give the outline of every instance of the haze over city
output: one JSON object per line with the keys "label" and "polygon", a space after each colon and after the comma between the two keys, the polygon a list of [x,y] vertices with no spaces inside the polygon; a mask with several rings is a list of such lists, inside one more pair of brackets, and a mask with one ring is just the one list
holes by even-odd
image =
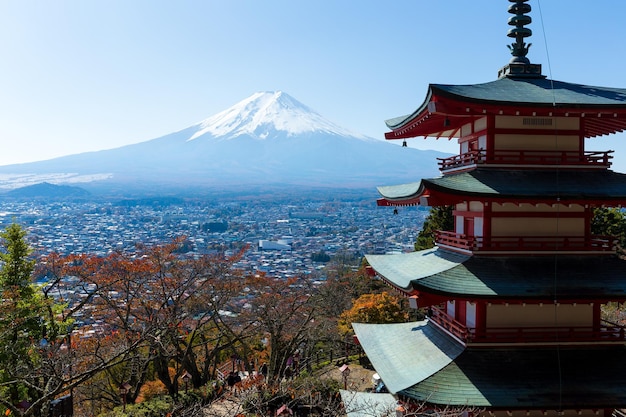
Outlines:
{"label": "haze over city", "polygon": [[[422,103],[429,83],[477,83],[495,80],[498,69],[509,61],[507,2],[490,0],[425,2],[399,1],[395,2],[267,1],[132,1],[83,2],[75,0],[48,2],[0,2],[0,50],[5,64],[0,69],[0,136],[5,149],[0,155],[0,165],[29,162],[146,141],[186,127],[219,112],[257,91],[282,90],[302,101],[329,120],[352,131],[382,140],[386,127],[383,120],[412,112]],[[543,2],[533,1],[530,61],[544,65],[543,73],[553,79],[600,86],[626,86],[621,69],[624,60],[616,52],[615,41],[620,38],[626,2],[607,2],[591,5],[587,2]],[[626,172],[625,135],[588,140],[588,150],[616,149],[613,169]],[[408,145],[455,152],[455,142],[414,139]]]}

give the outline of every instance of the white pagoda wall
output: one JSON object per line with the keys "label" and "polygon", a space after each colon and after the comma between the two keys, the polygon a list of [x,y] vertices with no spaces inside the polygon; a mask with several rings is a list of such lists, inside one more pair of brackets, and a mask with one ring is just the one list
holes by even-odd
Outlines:
{"label": "white pagoda wall", "polygon": [[470,214],[474,219],[474,231],[469,231],[465,230],[464,219],[470,216],[455,216],[455,232],[459,234],[471,234],[469,235],[480,237],[484,235],[484,220],[483,216],[484,210],[484,203],[480,201],[471,201],[457,204],[454,208],[458,211],[472,213]]}
{"label": "white pagoda wall", "polygon": [[[460,145],[460,153],[463,154],[469,152],[469,141],[479,132],[486,132],[487,126],[487,118],[483,117],[474,121],[473,123],[468,123],[462,126],[461,129],[459,141]],[[482,150],[487,150],[487,138],[486,134],[483,134],[478,137],[477,144],[477,149]]]}
{"label": "white pagoda wall", "polygon": [[465,325],[470,328],[475,328],[476,326],[476,304],[471,302],[466,302],[466,321]]}

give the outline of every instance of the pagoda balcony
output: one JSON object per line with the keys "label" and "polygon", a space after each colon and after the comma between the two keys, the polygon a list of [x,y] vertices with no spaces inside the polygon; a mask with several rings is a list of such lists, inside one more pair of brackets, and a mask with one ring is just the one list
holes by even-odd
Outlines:
{"label": "pagoda balcony", "polygon": [[494,343],[501,344],[513,344],[536,343],[544,344],[560,343],[615,342],[623,343],[626,339],[626,329],[616,324],[604,321],[598,327],[586,326],[517,327],[504,327],[479,329],[468,327],[459,322],[439,308],[433,307],[431,313],[430,320],[466,345]]}
{"label": "pagoda balcony", "polygon": [[464,252],[478,253],[483,252],[597,252],[613,253],[616,249],[618,241],[617,237],[593,235],[588,237],[579,236],[496,236],[488,237],[469,236],[448,231],[437,231],[435,239],[437,245]]}
{"label": "pagoda balcony", "polygon": [[465,168],[479,164],[484,165],[533,166],[569,166],[603,168],[609,168],[611,165],[612,153],[615,151],[586,151],[582,153],[575,151],[546,151],[524,150],[499,150],[491,152],[487,152],[483,150],[477,150],[446,158],[437,158],[439,162],[440,171],[446,171]]}

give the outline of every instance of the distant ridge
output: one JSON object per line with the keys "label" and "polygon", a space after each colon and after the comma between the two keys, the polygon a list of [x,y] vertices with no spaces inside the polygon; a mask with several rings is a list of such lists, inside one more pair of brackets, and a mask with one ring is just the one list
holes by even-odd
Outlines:
{"label": "distant ridge", "polygon": [[79,187],[64,185],[57,185],[44,182],[11,190],[6,194],[10,197],[31,198],[48,198],[89,197],[91,193]]}
{"label": "distant ridge", "polygon": [[231,107],[185,129],[148,141],[104,151],[83,153],[44,161],[16,165],[0,166],[0,189],[10,189],[42,182],[77,185],[97,193],[150,193],[180,190],[240,189],[274,187],[370,188],[375,186],[411,182],[423,177],[439,176],[435,159],[448,154],[401,147],[387,142],[351,132],[331,122],[284,92],[258,92]]}

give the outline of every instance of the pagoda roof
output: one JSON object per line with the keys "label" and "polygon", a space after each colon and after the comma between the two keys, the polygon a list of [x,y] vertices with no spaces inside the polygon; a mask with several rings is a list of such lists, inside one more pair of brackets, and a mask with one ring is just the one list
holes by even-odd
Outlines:
{"label": "pagoda roof", "polygon": [[[394,393],[412,386],[441,370],[451,363],[454,358],[461,354],[464,348],[461,344],[428,320],[424,320],[419,322],[397,323],[383,325],[359,323],[351,323],[359,341],[382,380],[390,392]],[[419,353],[416,355],[416,346],[419,346]]]}
{"label": "pagoda roof", "polygon": [[584,129],[585,138],[623,131],[626,127],[626,89],[591,86],[552,80],[541,77],[503,77],[493,81],[479,84],[463,85],[430,84],[425,101],[412,113],[386,120],[386,125],[393,131],[386,133],[387,139],[394,139],[421,136],[456,136],[461,124],[467,123],[467,118],[483,117],[489,114],[497,115],[552,116],[564,116],[587,117]]}
{"label": "pagoda roof", "polygon": [[452,295],[470,298],[517,300],[592,299],[626,299],[626,262],[614,256],[575,256],[567,255],[545,256],[472,256],[456,254],[442,249],[435,248],[411,253],[388,255],[366,255],[367,260],[374,270],[393,285],[406,291],[416,290],[437,295]]}
{"label": "pagoda roof", "polygon": [[[569,203],[594,201],[607,202],[620,202],[626,200],[626,174],[618,173],[608,170],[579,171],[575,170],[504,170],[484,168],[478,168],[473,170],[431,179],[424,179],[419,182],[392,186],[382,186],[377,189],[384,199],[379,201],[379,205],[418,205],[421,197],[430,197],[433,201],[428,205],[450,204],[470,197],[495,200],[524,200],[542,202],[546,200],[558,200]],[[444,202],[437,203],[438,199]]]}
{"label": "pagoda roof", "polygon": [[[417,400],[435,404],[464,406],[468,405],[501,409],[565,409],[622,408],[626,403],[626,392],[623,388],[626,383],[626,347],[564,348],[486,349],[466,350],[448,365],[428,378],[398,393]],[[419,355],[420,346],[404,346]]]}
{"label": "pagoda roof", "polygon": [[402,289],[410,290],[417,281],[446,272],[457,267],[470,259],[472,256],[438,249],[437,247],[425,250],[407,253],[382,255],[366,255],[366,259],[372,268],[395,286]]}
{"label": "pagoda roof", "polygon": [[426,319],[420,322],[392,324],[353,324],[357,338],[371,362],[390,392],[432,404],[455,406],[473,406],[507,410],[617,408],[626,406],[626,346],[579,347],[541,347],[478,349],[465,349],[455,340]]}

